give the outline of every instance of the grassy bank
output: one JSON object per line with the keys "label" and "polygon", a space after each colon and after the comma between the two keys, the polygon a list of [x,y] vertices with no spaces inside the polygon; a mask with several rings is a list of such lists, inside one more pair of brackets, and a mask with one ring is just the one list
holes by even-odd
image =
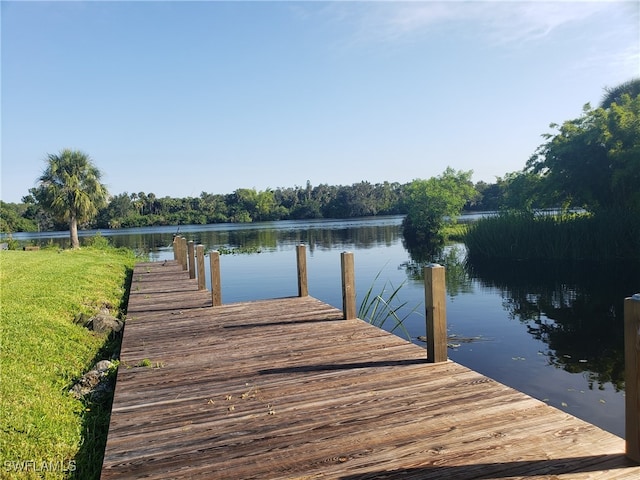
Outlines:
{"label": "grassy bank", "polygon": [[0,466],[3,478],[42,478],[69,478],[90,479],[99,477],[110,405],[98,404],[76,399],[68,392],[73,383],[97,361],[109,357],[115,347],[108,337],[97,335],[73,322],[75,316],[81,313],[93,315],[106,306],[115,317],[120,313],[135,258],[132,252],[113,249],[84,248],[76,251],[51,249],[36,251],[0,251],[1,310],[0,335]]}
{"label": "grassy bank", "polygon": [[512,212],[482,219],[473,224],[465,236],[465,241],[471,258],[486,259],[541,260],[581,260],[600,261],[640,259],[640,218],[625,212],[610,212],[598,215],[578,214],[550,215]]}

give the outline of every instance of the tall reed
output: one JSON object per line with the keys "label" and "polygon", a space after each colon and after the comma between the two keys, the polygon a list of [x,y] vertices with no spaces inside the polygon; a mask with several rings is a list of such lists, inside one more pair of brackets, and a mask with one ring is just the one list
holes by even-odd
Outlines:
{"label": "tall reed", "polygon": [[497,216],[481,219],[470,227],[465,239],[470,258],[529,260],[597,260],[604,261],[616,259],[640,259],[640,219],[636,216],[622,211],[610,211],[597,214],[560,214],[556,215],[525,212],[504,212]]}
{"label": "tall reed", "polygon": [[401,317],[401,311],[407,306],[408,302],[406,301],[398,303],[398,294],[407,281],[403,281],[397,288],[393,286],[390,281],[385,282],[382,288],[378,294],[374,294],[374,288],[377,281],[381,274],[380,270],[365,295],[359,307],[357,316],[361,319],[367,321],[371,324],[381,328],[389,321],[393,322],[393,326],[389,331],[392,333],[399,328],[410,342],[411,337],[403,322],[419,308],[419,304],[415,306],[407,313]]}

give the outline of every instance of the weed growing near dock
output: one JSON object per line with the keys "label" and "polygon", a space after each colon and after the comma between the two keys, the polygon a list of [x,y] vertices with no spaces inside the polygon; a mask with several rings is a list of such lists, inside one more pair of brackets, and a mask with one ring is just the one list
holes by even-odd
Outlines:
{"label": "weed growing near dock", "polygon": [[373,293],[375,285],[381,274],[381,270],[376,276],[366,293],[360,305],[358,312],[357,317],[381,328],[389,321],[393,322],[393,326],[389,331],[392,333],[399,328],[410,342],[411,337],[403,322],[412,314],[418,310],[419,304],[401,317],[401,312],[407,306],[408,302],[399,302],[398,294],[406,282],[402,282],[398,287],[394,287],[389,281],[385,282],[382,288],[378,294]]}

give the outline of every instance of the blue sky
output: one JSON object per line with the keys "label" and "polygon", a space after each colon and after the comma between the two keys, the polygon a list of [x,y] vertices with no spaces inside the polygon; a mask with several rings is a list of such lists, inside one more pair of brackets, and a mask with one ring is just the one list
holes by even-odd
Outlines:
{"label": "blue sky", "polygon": [[46,154],[73,147],[89,154],[102,173],[111,194],[141,192],[174,197],[199,196],[201,192],[230,193],[239,188],[271,188],[324,183],[343,186],[358,182],[404,182],[439,175],[448,167],[474,171],[473,179],[488,181],[521,169],[549,131],[549,124],[578,117],[587,101],[596,106],[608,88],[640,75],[640,2],[522,2],[518,1],[378,2],[144,2],[15,2],[2,0],[1,8],[1,155],[1,200],[19,203],[45,167]]}

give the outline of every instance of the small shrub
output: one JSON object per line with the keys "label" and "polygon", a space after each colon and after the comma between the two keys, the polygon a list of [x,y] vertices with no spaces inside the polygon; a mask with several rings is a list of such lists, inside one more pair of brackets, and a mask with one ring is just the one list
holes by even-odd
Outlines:
{"label": "small shrub", "polygon": [[84,241],[85,246],[92,247],[97,249],[101,249],[112,248],[108,238],[102,236],[100,232],[98,232],[92,237],[86,238]]}

